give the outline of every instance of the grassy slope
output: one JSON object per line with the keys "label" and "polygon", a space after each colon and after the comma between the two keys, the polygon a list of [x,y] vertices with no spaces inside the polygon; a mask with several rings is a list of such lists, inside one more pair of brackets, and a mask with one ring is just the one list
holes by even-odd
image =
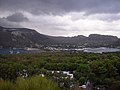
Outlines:
{"label": "grassy slope", "polygon": [[0,80],[0,90],[60,90],[57,86],[57,85],[50,81],[44,78],[37,76],[34,77],[26,79],[18,78],[16,81],[16,83],[13,83],[9,81],[6,81]]}

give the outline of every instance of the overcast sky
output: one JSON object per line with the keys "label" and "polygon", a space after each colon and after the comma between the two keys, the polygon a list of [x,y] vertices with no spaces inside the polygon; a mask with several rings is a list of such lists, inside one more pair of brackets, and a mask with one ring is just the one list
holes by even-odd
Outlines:
{"label": "overcast sky", "polygon": [[120,37],[120,0],[0,0],[0,24],[1,26],[10,27],[25,27],[29,28],[34,29],[43,34],[45,34],[55,36],[70,36],[83,35],[87,36],[90,34],[95,34],[114,35]]}

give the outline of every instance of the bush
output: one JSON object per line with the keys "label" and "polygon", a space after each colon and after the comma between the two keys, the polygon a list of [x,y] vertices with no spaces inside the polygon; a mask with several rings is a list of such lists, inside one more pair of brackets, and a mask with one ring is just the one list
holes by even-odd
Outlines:
{"label": "bush", "polygon": [[13,83],[9,81],[0,80],[0,90],[60,90],[56,84],[51,81],[48,80],[44,78],[37,76],[29,78],[28,79],[18,78],[15,83]]}

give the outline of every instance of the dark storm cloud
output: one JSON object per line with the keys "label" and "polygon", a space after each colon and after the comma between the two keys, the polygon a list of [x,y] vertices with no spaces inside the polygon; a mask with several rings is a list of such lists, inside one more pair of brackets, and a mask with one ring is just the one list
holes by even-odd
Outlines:
{"label": "dark storm cloud", "polygon": [[29,19],[25,17],[22,13],[17,12],[13,14],[6,17],[0,18],[0,26],[8,27],[15,28],[22,27],[22,25],[20,25],[20,23],[29,21]]}
{"label": "dark storm cloud", "polygon": [[119,13],[120,11],[120,0],[0,0],[0,8],[1,12],[3,10],[18,11],[16,10],[28,11],[34,14],[42,14],[47,13],[52,14],[50,13],[55,14],[61,14],[69,12],[75,12],[75,11],[79,12],[83,11],[89,14],[94,13]]}
{"label": "dark storm cloud", "polygon": [[0,18],[0,26],[1,26],[7,27],[14,28],[23,27],[17,23],[11,22],[7,20],[4,18]]}
{"label": "dark storm cloud", "polygon": [[15,13],[11,15],[6,18],[8,21],[15,22],[21,22],[28,21],[28,17],[27,19],[22,13]]}
{"label": "dark storm cloud", "polygon": [[9,27],[13,28],[22,27],[22,25],[20,25],[20,23],[29,21],[29,19],[25,17],[22,13],[17,12],[13,14],[6,17],[0,18],[0,26]]}

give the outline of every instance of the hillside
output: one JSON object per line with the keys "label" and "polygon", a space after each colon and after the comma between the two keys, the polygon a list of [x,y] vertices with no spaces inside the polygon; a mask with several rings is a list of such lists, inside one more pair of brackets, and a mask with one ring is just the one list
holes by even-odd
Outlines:
{"label": "hillside", "polygon": [[91,34],[90,36],[89,34],[88,41],[88,46],[94,46],[92,47],[96,46],[94,47],[100,46],[104,46],[102,47],[106,46],[109,46],[113,44],[118,41],[118,38],[116,36],[104,35],[95,34]]}
{"label": "hillside", "polygon": [[39,47],[39,45],[44,45],[42,44],[46,45],[44,44],[49,44],[53,42],[49,37],[48,39],[48,36],[40,34],[34,30],[25,28],[8,28],[0,27],[0,46],[5,47]]}
{"label": "hillside", "polygon": [[38,48],[42,45],[48,45],[46,46],[53,45],[57,45],[61,44],[66,45],[70,44],[71,45],[83,46],[90,47],[101,47],[116,46],[120,46],[119,40],[120,41],[118,37],[114,36],[106,35],[92,34],[88,36],[90,37],[88,37],[81,35],[76,36],[72,37],[55,37],[41,34],[34,30],[25,28],[9,28],[1,27],[0,25],[0,47],[6,48],[7,47],[14,47],[18,48],[31,47],[38,47]]}

